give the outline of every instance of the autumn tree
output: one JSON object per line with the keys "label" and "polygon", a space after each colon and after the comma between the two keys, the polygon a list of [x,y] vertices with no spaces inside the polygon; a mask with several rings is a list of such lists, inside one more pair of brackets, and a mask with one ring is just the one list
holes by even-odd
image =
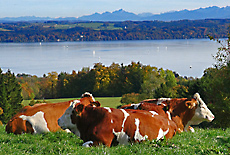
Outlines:
{"label": "autumn tree", "polygon": [[108,88],[110,85],[111,80],[110,76],[110,72],[109,68],[103,65],[101,64],[103,63],[97,63],[94,65],[95,75],[95,81],[94,90],[96,93],[97,94],[101,96],[104,94],[106,96],[108,96]]}

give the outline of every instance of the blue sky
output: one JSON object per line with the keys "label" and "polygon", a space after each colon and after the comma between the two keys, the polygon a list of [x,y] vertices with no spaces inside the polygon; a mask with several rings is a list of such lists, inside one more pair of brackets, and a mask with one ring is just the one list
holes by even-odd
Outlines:
{"label": "blue sky", "polygon": [[230,6],[230,0],[0,0],[0,18],[5,17],[33,16],[42,17],[79,17],[83,15],[87,15],[95,13],[95,12],[102,13],[106,11],[112,12],[116,10],[123,9],[126,11],[135,13],[137,14],[147,12],[154,13],[154,14],[166,12],[186,9],[193,10],[202,7],[202,8],[212,6],[220,6],[218,7]]}

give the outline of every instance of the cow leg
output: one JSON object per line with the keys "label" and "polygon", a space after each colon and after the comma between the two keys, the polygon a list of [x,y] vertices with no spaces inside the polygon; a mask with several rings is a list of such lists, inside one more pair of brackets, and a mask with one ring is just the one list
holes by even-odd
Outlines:
{"label": "cow leg", "polygon": [[[88,141],[82,144],[84,145],[81,146],[88,147],[97,146],[102,142],[94,141]],[[107,146],[108,146],[108,145],[107,144]]]}
{"label": "cow leg", "polygon": [[85,144],[84,142],[82,146],[87,147],[98,146],[100,144],[107,145],[105,146],[110,147],[111,146],[114,139],[112,138],[102,138],[101,136],[100,140],[88,141],[85,142]]}
{"label": "cow leg", "polygon": [[34,133],[34,130],[31,124],[31,122],[30,124],[27,120],[26,122],[26,133],[32,133],[30,134]]}
{"label": "cow leg", "polygon": [[92,141],[88,141],[82,144],[84,145],[81,146],[88,147],[92,147],[94,142]]}
{"label": "cow leg", "polygon": [[189,126],[187,130],[188,132],[188,130],[192,132],[195,132],[194,128],[190,126]]}

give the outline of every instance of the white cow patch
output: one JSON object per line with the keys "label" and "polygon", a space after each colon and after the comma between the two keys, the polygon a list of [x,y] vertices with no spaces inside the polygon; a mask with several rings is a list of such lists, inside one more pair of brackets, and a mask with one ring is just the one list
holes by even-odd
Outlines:
{"label": "white cow patch", "polygon": [[117,141],[121,144],[126,145],[128,144],[128,140],[130,139],[128,135],[124,132],[124,125],[129,115],[124,109],[120,109],[124,114],[124,119],[122,124],[122,128],[121,132],[115,132],[114,128],[113,130],[113,134],[117,137]]}
{"label": "white cow patch", "polygon": [[58,119],[58,124],[63,130],[68,129],[76,135],[80,137],[80,133],[76,125],[77,124],[73,124],[71,119],[72,111],[73,111],[76,104],[81,102],[78,100],[74,100],[74,101],[70,103],[70,105],[66,110],[64,114]]}
{"label": "white cow patch", "polygon": [[44,112],[40,111],[35,114],[31,116],[22,115],[18,117],[20,118],[27,121],[31,124],[35,134],[38,133],[42,133],[51,131],[48,128],[47,123],[44,117]]}
{"label": "white cow patch", "polygon": [[140,124],[140,120],[139,119],[135,119],[136,131],[135,130],[134,140],[138,140],[139,142],[147,139],[149,137],[147,135],[143,136],[140,134],[139,125]]}
{"label": "white cow patch", "polygon": [[157,105],[160,105],[167,106],[161,102],[167,101],[172,99],[170,98],[159,98],[157,102]]}
{"label": "white cow patch", "polygon": [[171,120],[172,120],[171,117],[171,115],[169,111],[167,111],[166,114],[168,115],[168,119]]}
{"label": "white cow patch", "polygon": [[124,127],[124,125],[125,124],[127,117],[128,119],[129,114],[123,109],[120,110],[124,113],[124,119],[122,125],[122,131]]}
{"label": "white cow patch", "polygon": [[154,117],[156,115],[160,115],[156,112],[154,111],[150,111],[148,112],[152,113],[152,117]]}
{"label": "white cow patch", "polygon": [[130,139],[128,135],[123,131],[123,128],[121,132],[115,132],[114,128],[113,130],[113,134],[117,137],[117,141],[120,143],[118,144],[127,145],[129,144],[129,139]]}
{"label": "white cow patch", "polygon": [[169,127],[168,130],[164,131],[160,128],[158,134],[157,140],[162,139],[163,139],[165,135],[169,132]]}
{"label": "white cow patch", "polygon": [[110,108],[108,107],[104,107],[104,109],[108,110],[109,114],[110,113],[112,112]]}
{"label": "white cow patch", "polygon": [[140,105],[142,103],[137,103],[139,104],[131,104],[132,107],[134,107],[134,109],[137,109]]}

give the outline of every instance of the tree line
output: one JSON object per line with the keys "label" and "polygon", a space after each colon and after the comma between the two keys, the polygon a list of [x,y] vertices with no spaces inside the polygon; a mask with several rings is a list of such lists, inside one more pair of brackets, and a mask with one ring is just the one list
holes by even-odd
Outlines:
{"label": "tree line", "polygon": [[[33,76],[22,74],[18,74],[17,78],[20,83],[22,87],[22,92],[24,99],[63,98],[79,97],[83,92],[88,91],[92,93],[96,96],[102,96],[100,97],[111,96],[121,96],[128,93],[138,93],[142,92],[149,97],[180,97],[178,96],[186,97],[188,90],[188,85],[183,83],[183,81],[189,81],[189,79],[183,78],[178,75],[170,70],[165,70],[156,68],[149,65],[143,65],[139,62],[130,62],[132,63],[126,66],[122,64],[113,63],[109,66],[106,66],[101,63],[96,63],[92,69],[87,67],[77,72],[73,70],[71,74],[62,71],[59,75],[57,72],[52,72],[42,77]],[[178,90],[184,90],[179,92]]]}
{"label": "tree line", "polygon": [[[206,38],[208,34],[214,37],[219,38],[227,38],[228,26],[230,22],[230,19],[208,19],[206,20],[186,20],[166,22],[160,21],[135,21],[113,22],[86,22],[50,21],[42,23],[19,22],[13,23],[0,23],[0,42],[45,42],[68,41],[98,41],[121,40],[139,40],[172,39],[181,39],[202,38]],[[93,26],[99,23],[100,27],[94,28]],[[113,28],[110,26],[113,25]]]}

